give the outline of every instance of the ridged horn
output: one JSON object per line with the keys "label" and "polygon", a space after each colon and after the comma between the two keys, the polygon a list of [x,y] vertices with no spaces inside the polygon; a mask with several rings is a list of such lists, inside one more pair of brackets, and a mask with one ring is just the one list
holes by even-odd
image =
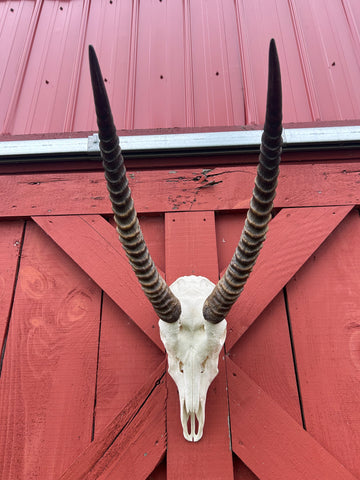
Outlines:
{"label": "ridged horn", "polygon": [[252,270],[266,236],[273,206],[276,190],[282,146],[282,95],[280,69],[275,42],[272,38],[270,43],[269,56],[268,87],[265,124],[261,142],[259,161],[253,194],[244,227],[237,247],[233,257],[225,273],[205,302],[203,308],[203,314],[205,319],[212,323],[217,323],[224,319],[239,296]]}
{"label": "ridged horn", "polygon": [[158,316],[164,321],[170,323],[177,321],[180,316],[181,310],[180,302],[170,290],[163,278],[159,274],[146,246],[141,230],[126,176],[126,171],[109,102],[99,64],[93,47],[89,45],[89,58],[91,78],[98,126],[99,130],[100,148],[109,194],[119,237],[131,265],[145,293]]}

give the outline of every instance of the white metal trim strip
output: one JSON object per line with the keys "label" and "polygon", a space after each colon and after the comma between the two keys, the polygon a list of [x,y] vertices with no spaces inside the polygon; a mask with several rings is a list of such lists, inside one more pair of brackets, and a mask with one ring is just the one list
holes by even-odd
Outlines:
{"label": "white metal trim strip", "polygon": [[[119,138],[123,152],[164,152],[194,150],[229,149],[235,149],[239,150],[252,148],[256,148],[260,143],[262,130],[247,130],[243,131],[215,132],[151,135],[145,135],[123,136]],[[6,158],[29,156],[48,156],[72,154],[87,154],[92,155],[99,151],[99,143],[97,133],[87,138],[53,139],[10,141],[0,142],[0,160]],[[346,144],[360,145],[360,126],[342,126],[336,127],[302,128],[284,129],[283,135],[284,147],[302,148],[320,145],[346,146]]]}

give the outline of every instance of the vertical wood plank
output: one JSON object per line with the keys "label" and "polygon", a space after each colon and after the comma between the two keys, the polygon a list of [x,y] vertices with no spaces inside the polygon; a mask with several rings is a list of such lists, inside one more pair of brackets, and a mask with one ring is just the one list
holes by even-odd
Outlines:
{"label": "vertical wood plank", "polygon": [[281,292],[268,306],[230,351],[229,357],[240,367],[274,400],[302,426],[302,421],[291,346],[283,293]]}
{"label": "vertical wood plank", "polygon": [[[168,376],[167,430],[168,436],[167,469],[168,479],[199,478],[213,479],[218,478],[233,479],[232,456],[229,431],[225,363],[224,355],[221,351],[219,362],[219,373],[209,388],[206,405],[206,417],[203,438],[197,443],[187,442],[183,436],[180,418],[179,399],[176,386],[173,380]],[[218,275],[214,213],[210,212],[167,213],[165,219],[166,261],[166,274],[169,284],[180,276],[193,274],[205,276],[213,281],[217,281]]]}
{"label": "vertical wood plank", "polygon": [[[136,277],[121,246],[116,233],[110,224],[103,218],[97,215],[85,216],[34,217],[35,221],[84,271],[122,308],[127,315],[142,328],[159,347],[163,349],[159,334],[156,328],[157,317],[150,303],[144,294]],[[76,235],[71,234],[76,231]]]}
{"label": "vertical wood plank", "polygon": [[153,343],[124,313],[108,296],[104,295],[103,302],[100,343],[96,403],[95,430],[95,438],[102,430],[128,402],[164,358],[164,355]]}
{"label": "vertical wood plank", "polygon": [[241,461],[237,455],[233,454],[234,472],[234,480],[258,480],[258,477]]}
{"label": "vertical wood plank", "polygon": [[5,336],[7,329],[16,274],[19,253],[21,245],[22,235],[25,222],[16,220],[17,221],[4,221],[0,222],[0,263],[1,267],[0,272],[0,356],[4,346]]}
{"label": "vertical wood plank", "polygon": [[287,479],[298,480],[312,480],[316,479],[337,480],[356,480],[353,475],[306,432],[275,402],[233,362],[229,358],[227,364],[230,412],[233,450],[261,480]]}
{"label": "vertical wood plank", "polygon": [[[229,357],[240,367],[268,394],[288,413],[301,425],[301,414],[291,348],[288,325],[283,293],[280,292],[228,353]],[[238,242],[245,219],[245,213],[232,212],[227,214],[217,216],[216,223],[217,240],[220,269],[226,268],[233,255],[236,246]],[[234,465],[234,477],[241,479],[253,479],[257,477],[239,460],[235,460]],[[262,286],[258,285],[258,293],[262,294]]]}
{"label": "vertical wood plank", "polygon": [[[138,390],[154,370],[164,359],[164,355],[124,312],[104,293],[102,313],[98,371],[95,429],[95,438],[107,424],[111,421]],[[153,258],[160,267],[164,265],[164,222],[162,216],[142,217],[141,225],[146,243]],[[154,329],[158,329],[157,322],[154,322]],[[116,237],[117,247],[120,243]],[[131,287],[128,294],[131,296]]]}
{"label": "vertical wood plank", "polygon": [[358,452],[360,451],[360,327],[359,313],[360,309],[360,249],[358,240],[360,236],[360,219],[358,211],[354,209],[296,275],[287,288],[289,307],[306,427],[309,432],[356,476],[360,478],[360,464]]}
{"label": "vertical wood plank", "polygon": [[214,283],[218,281],[219,273],[218,268],[215,229],[215,221],[213,212],[180,212],[166,214],[165,219],[165,243],[166,278],[168,284],[173,283],[178,277],[189,275],[200,275],[206,277]]}
{"label": "vertical wood plank", "polygon": [[[104,428],[128,403],[152,375],[160,363],[164,361],[164,355],[141,330],[108,296],[104,293],[102,313],[97,386],[95,425],[95,439],[101,438]],[[142,217],[141,225],[148,248],[156,264],[164,265],[164,224],[162,216]],[[112,466],[112,474],[122,478],[124,461]],[[166,413],[164,405],[161,421],[158,426],[163,428],[162,434],[165,439],[165,423]],[[158,329],[157,321],[154,325],[154,329]],[[131,296],[131,288],[128,295]]]}
{"label": "vertical wood plank", "polygon": [[2,374],[0,389],[0,478],[30,478],[34,479],[57,478],[62,472],[91,440],[97,361],[100,309],[100,290],[34,223],[28,223],[25,237]]}
{"label": "vertical wood plank", "polygon": [[62,476],[60,480],[78,480],[106,478],[124,479],[129,478],[146,478],[159,463],[165,454],[166,444],[164,408],[165,410],[166,396],[165,373],[166,364],[165,359],[154,371],[138,391],[127,404],[77,458]]}
{"label": "vertical wood plank", "polygon": [[352,208],[351,206],[342,206],[338,207],[326,207],[287,209],[283,209],[270,223],[268,235],[255,266],[238,300],[234,305],[228,316],[229,330],[226,342],[227,348],[230,349],[264,309],[286,284],[296,272],[344,218]]}
{"label": "vertical wood plank", "polygon": [[131,478],[138,479],[145,479],[154,469],[164,454],[166,446],[165,421],[164,413],[167,395],[165,381],[165,375],[164,375],[157,383],[130,423],[116,439],[95,467],[83,480],[115,480]]}

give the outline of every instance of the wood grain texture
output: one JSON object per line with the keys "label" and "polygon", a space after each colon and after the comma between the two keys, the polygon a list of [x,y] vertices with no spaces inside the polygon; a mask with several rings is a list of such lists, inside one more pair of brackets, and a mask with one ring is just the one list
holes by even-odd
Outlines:
{"label": "wood grain texture", "polygon": [[152,472],[163,456],[166,448],[165,419],[164,413],[166,397],[165,374],[166,364],[164,360],[155,370],[148,380],[137,393],[117,415],[102,431],[97,437],[83,452],[61,477],[61,480],[79,480],[104,478],[109,479],[129,478],[144,479]]}
{"label": "wood grain texture", "polygon": [[360,219],[358,211],[353,210],[296,275],[287,287],[289,307],[306,427],[311,434],[358,478],[360,478],[360,461],[358,453],[360,449],[360,413],[359,409],[360,397],[360,323],[359,319],[360,303],[360,249],[359,245],[360,231]]}
{"label": "wood grain texture", "polygon": [[101,295],[97,286],[32,222],[28,222],[24,242],[1,379],[0,390],[0,477],[6,479],[44,479],[57,478],[91,440],[96,377]]}
{"label": "wood grain texture", "polygon": [[1,352],[8,324],[10,312],[13,293],[15,286],[18,258],[21,246],[22,237],[24,226],[24,222],[20,220],[13,221],[4,221],[0,222],[0,263],[1,267],[0,272],[0,344]]}
{"label": "wood grain texture", "polygon": [[169,285],[179,277],[190,275],[201,275],[216,283],[219,277],[215,233],[215,220],[213,212],[181,212],[177,213],[169,213],[165,215],[165,248],[166,278]]}
{"label": "wood grain texture", "polygon": [[122,248],[113,227],[100,216],[56,216],[54,217],[33,217],[37,224],[75,261],[109,296],[153,341],[160,349],[164,350],[157,327],[158,319],[150,303],[145,296]]}
{"label": "wood grain texture", "polygon": [[236,342],[264,309],[286,284],[291,278],[343,219],[352,208],[345,205],[345,207],[323,207],[288,209],[282,209],[276,217],[271,221],[268,234],[255,266],[243,291],[227,317],[229,326],[226,343],[228,352]]}
{"label": "wood grain texture", "polygon": [[[140,213],[200,210],[247,210],[254,185],[256,166],[244,166],[219,167],[211,170],[195,168],[171,170],[161,170],[129,172],[129,183],[132,191],[136,209]],[[73,172],[69,173],[53,173],[0,176],[0,217],[43,215],[112,214],[111,207],[102,172]],[[330,163],[321,162],[312,164],[281,164],[275,207],[280,208],[286,207],[360,204],[360,194],[358,186],[359,174],[357,163],[348,162]]]}
{"label": "wood grain texture", "polygon": [[230,406],[230,414],[233,450],[236,454],[255,474],[260,480],[290,479],[295,480],[340,480],[356,480],[354,476],[322,447],[282,409],[254,382],[238,367],[229,358],[227,365]]}
{"label": "wood grain texture", "polygon": [[[206,417],[203,438],[197,443],[187,442],[183,436],[180,416],[179,399],[176,386],[172,378],[168,376],[167,425],[168,440],[167,461],[167,474],[169,479],[198,478],[217,479],[224,478],[229,479],[233,478],[233,470],[228,419],[228,411],[225,366],[225,358],[221,351],[219,363],[219,373],[209,388],[206,404]],[[183,213],[165,214],[166,262],[166,273],[168,278],[172,280],[186,274],[193,274],[205,276],[211,280],[216,281],[218,274],[216,247],[215,225],[213,212],[203,212]]]}
{"label": "wood grain texture", "polygon": [[[95,423],[95,439],[100,434],[102,430],[124,407],[147,380],[152,373],[164,359],[164,355],[153,343],[105,293],[104,295],[102,313],[97,386]],[[155,328],[159,328],[156,323]]]}
{"label": "wood grain texture", "polygon": [[280,292],[234,346],[229,354],[230,358],[254,381],[295,420],[302,426],[301,414],[295,374],[286,312],[283,292]]}
{"label": "wood grain texture", "polygon": [[164,457],[159,464],[148,477],[147,480],[165,480],[167,479],[166,462],[166,455],[165,453]]}

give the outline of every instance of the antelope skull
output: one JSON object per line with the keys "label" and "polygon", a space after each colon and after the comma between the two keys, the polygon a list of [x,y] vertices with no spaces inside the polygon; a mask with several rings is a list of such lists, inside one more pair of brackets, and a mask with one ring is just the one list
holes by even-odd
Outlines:
{"label": "antelope skull", "polygon": [[242,291],[256,261],[265,238],[270,220],[277,183],[282,143],[282,100],[280,70],[275,42],[271,39],[269,54],[268,90],[265,122],[254,189],[243,231],[233,257],[223,276],[216,285],[204,277],[188,276],[179,278],[169,287],[160,275],[149,253],[142,234],[126,177],[126,172],[110,107],[98,61],[93,46],[89,47],[90,70],[99,132],[101,155],[118,234],[127,256],[144,292],[159,317],[160,335],[168,355],[169,373],[177,384],[180,400],[180,414],[184,437],[190,441],[198,441],[202,437],[205,418],[205,406],[207,390],[218,372],[218,358],[226,337],[226,316]]}

